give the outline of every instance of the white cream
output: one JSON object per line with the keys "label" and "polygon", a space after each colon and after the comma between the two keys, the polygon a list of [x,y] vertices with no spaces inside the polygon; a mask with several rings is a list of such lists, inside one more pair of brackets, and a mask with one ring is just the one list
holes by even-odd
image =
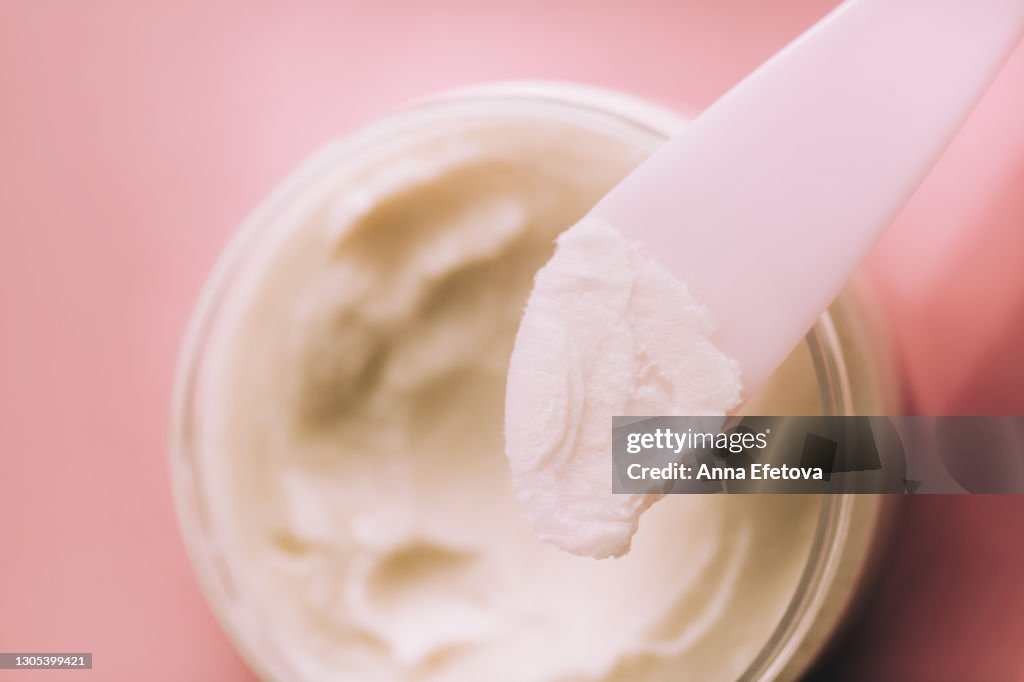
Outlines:
{"label": "white cream", "polygon": [[541,539],[573,554],[601,558],[626,554],[642,513],[659,498],[654,495],[611,494],[612,416],[695,415],[724,414],[739,402],[741,386],[738,365],[711,343],[712,323],[708,312],[693,299],[685,286],[611,225],[587,217],[558,237],[555,256],[539,271],[520,326],[509,368],[505,423],[507,451],[518,496]]}
{"label": "white cream", "polygon": [[[816,497],[668,497],[647,513],[626,557],[605,562],[573,556],[539,540],[515,497],[504,449],[502,426],[509,356],[534,274],[552,255],[553,240],[650,151],[650,145],[566,121],[492,116],[437,123],[423,131],[396,133],[331,175],[307,200],[289,203],[238,276],[211,336],[199,433],[208,457],[201,473],[212,536],[233,596],[231,608],[241,639],[284,680],[556,682],[588,680],[735,679],[757,654],[786,609],[808,556],[820,504]],[[614,254],[639,290],[659,286],[659,275],[626,246]],[[643,339],[659,336],[641,329],[653,312],[639,299],[626,307]],[[670,349],[650,347],[660,369],[680,370],[665,359]],[[630,398],[644,405],[659,401],[640,392]],[[787,396],[800,381],[814,395],[806,376],[782,389]],[[688,330],[700,315],[676,327]]]}

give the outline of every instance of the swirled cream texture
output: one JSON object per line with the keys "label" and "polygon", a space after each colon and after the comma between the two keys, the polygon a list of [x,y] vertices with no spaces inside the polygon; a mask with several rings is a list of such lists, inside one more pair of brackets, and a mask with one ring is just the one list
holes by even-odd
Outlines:
{"label": "swirled cream texture", "polygon": [[692,297],[686,287],[613,226],[588,216],[558,237],[555,255],[538,273],[519,329],[510,363],[506,408],[506,447],[517,494],[540,538],[574,554],[599,558],[624,555],[628,550],[642,513],[659,498],[654,494],[611,494],[612,448],[611,418],[616,415],[722,415],[739,403],[741,387],[738,363],[719,351],[711,341],[712,323],[709,313]]}
{"label": "swirled cream texture", "polygon": [[200,425],[205,514],[231,604],[223,607],[251,661],[267,676],[284,681],[549,682],[735,679],[755,657],[786,610],[808,556],[820,502],[813,497],[668,497],[646,513],[627,556],[603,562],[571,555],[539,540],[515,497],[503,442],[504,401],[510,352],[536,270],[552,256],[554,239],[649,152],[657,141],[610,128],[545,116],[497,115],[440,118],[379,136],[260,217],[270,224],[239,271],[211,334]]}

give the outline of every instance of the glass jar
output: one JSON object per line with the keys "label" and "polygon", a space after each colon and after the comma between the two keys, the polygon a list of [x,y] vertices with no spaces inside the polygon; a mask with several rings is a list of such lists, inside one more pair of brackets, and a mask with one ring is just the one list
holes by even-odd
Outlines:
{"label": "glass jar", "polygon": [[[214,503],[225,485],[219,461],[226,456],[206,438],[217,392],[210,390],[219,369],[214,348],[219,331],[238,311],[232,300],[255,287],[253,264],[271,258],[287,241],[299,215],[324,202],[327,195],[336,192],[343,173],[416,135],[447,135],[468,121],[497,116],[560,122],[621,138],[648,154],[685,122],[678,114],[626,95],[570,83],[499,83],[456,91],[424,99],[315,154],[254,211],[222,256],[196,307],[181,354],[173,400],[170,458],[177,509],[188,550],[206,597],[239,651],[262,678],[285,681],[306,679],[268,630],[265,616],[251,604],[254,598],[239,588],[240,566],[225,553],[226,530]],[[784,614],[737,679],[748,680],[793,679],[817,656],[848,610],[881,539],[887,510],[882,497],[865,495],[823,496],[808,556]],[[857,277],[806,337],[778,374],[791,378],[778,384],[803,388],[755,397],[747,411],[776,414],[896,414],[899,409],[899,391],[881,327],[862,275]]]}

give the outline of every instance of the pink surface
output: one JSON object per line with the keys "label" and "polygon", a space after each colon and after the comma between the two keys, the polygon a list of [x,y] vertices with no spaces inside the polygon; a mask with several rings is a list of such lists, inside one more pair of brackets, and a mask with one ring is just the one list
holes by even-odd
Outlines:
{"label": "pink surface", "polygon": [[[92,673],[0,673],[0,680],[252,680],[216,625],[190,573],[173,517],[164,447],[171,376],[182,328],[208,269],[233,229],[258,199],[314,148],[410,97],[453,85],[512,77],[570,78],[625,89],[681,108],[701,108],[831,7],[831,1],[765,3],[758,0],[367,3],[60,2],[24,0],[0,3],[0,437],[0,650],[89,650],[97,655]],[[1024,49],[1020,51],[872,259],[907,372],[911,404],[922,413],[1024,414],[1024,84]],[[830,678],[1024,680],[1024,584],[1024,498],[913,499],[867,608],[823,667]]]}

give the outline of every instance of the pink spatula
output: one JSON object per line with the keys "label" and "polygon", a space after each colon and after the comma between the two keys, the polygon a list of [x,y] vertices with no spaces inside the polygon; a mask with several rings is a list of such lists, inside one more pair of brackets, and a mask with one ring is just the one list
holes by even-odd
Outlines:
{"label": "pink spatula", "polygon": [[603,198],[590,212],[646,246],[709,310],[716,324],[715,345],[740,363],[745,396],[753,394],[821,315],[942,152],[1024,32],[1024,0],[850,0],[726,94]]}
{"label": "pink spatula", "polygon": [[606,195],[582,221],[559,236],[554,256],[537,274],[510,360],[506,397],[506,450],[517,495],[540,538],[572,553],[599,558],[627,553],[641,515],[657,498],[654,486],[615,496],[607,486],[613,447],[609,420],[614,415],[722,415],[756,392],[825,310],[942,151],[1024,31],[1024,0],[855,0],[845,4],[729,92]]}

